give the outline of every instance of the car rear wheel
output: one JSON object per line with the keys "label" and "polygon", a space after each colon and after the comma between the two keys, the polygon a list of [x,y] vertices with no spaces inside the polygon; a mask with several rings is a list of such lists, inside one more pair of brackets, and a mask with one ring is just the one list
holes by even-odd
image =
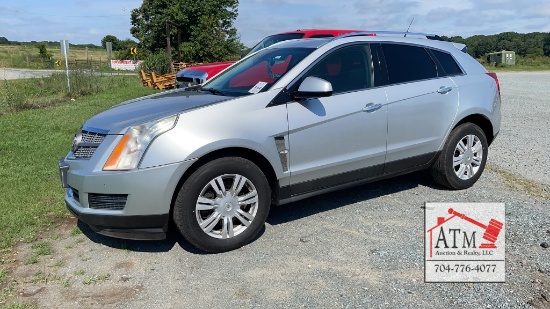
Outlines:
{"label": "car rear wheel", "polygon": [[471,187],[480,177],[485,167],[488,149],[487,139],[482,129],[478,126],[472,123],[464,123],[454,129],[451,133],[439,157],[432,168],[432,175],[435,180],[442,185],[454,189],[465,189]]}
{"label": "car rear wheel", "polygon": [[179,192],[174,206],[173,219],[179,231],[186,240],[199,249],[209,252],[216,253],[236,249],[248,243],[256,236],[263,226],[269,212],[270,204],[270,188],[267,180],[261,169],[249,160],[236,157],[227,157],[211,161],[200,167],[186,180]]}

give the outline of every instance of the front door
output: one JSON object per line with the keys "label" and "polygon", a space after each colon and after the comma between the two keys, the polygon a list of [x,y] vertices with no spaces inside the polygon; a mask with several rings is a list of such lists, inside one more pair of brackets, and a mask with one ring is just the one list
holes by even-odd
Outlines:
{"label": "front door", "polygon": [[371,51],[368,44],[363,44],[344,47],[328,53],[321,61],[314,65],[302,79],[308,76],[315,76],[331,82],[333,89],[333,95],[329,97],[290,102],[287,104],[289,129],[288,135],[289,143],[289,163],[291,192],[293,196],[376,176],[382,173],[386,151],[387,115],[386,95],[383,88],[375,88]]}

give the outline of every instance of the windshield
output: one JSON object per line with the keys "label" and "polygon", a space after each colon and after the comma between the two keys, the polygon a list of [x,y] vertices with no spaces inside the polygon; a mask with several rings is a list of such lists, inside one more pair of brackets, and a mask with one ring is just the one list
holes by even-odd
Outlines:
{"label": "windshield", "polygon": [[205,83],[201,90],[205,91],[209,91],[215,94],[234,96],[240,96],[254,94],[260,92],[266,91],[279,79],[314,50],[311,48],[273,48],[261,51],[237,64]]}
{"label": "windshield", "polygon": [[283,41],[294,39],[299,39],[303,38],[305,34],[303,33],[288,33],[286,34],[280,34],[269,36],[265,38],[253,47],[247,54],[248,55],[253,53],[257,51],[268,47],[276,43]]}

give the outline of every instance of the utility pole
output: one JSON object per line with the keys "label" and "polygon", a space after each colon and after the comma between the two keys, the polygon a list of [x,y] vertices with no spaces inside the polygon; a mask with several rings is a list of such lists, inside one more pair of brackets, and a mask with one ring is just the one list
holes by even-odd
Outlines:
{"label": "utility pole", "polygon": [[178,47],[177,45],[178,55],[178,62],[182,62],[181,51],[181,29],[182,28],[178,27],[178,34],[177,41]]}
{"label": "utility pole", "polygon": [[167,53],[170,59],[171,59],[171,44],[170,39],[171,25],[169,21],[166,21],[166,33],[167,49]]}

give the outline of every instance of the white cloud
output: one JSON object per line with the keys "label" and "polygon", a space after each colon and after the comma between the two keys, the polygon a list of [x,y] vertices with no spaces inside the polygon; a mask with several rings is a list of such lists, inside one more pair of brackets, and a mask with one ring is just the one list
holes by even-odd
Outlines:
{"label": "white cloud", "polygon": [[[476,34],[492,34],[508,31],[523,32],[550,31],[550,2],[546,0],[469,0],[448,2],[437,0],[240,0],[238,17],[235,24],[245,45],[251,46],[267,35],[302,28],[327,28],[404,31],[413,17],[415,18],[410,31],[435,33],[443,35],[457,35],[468,36]],[[29,41],[69,39],[76,43],[90,43],[99,44],[102,37],[108,34],[114,35],[121,39],[130,38],[130,11],[142,5],[142,0],[60,0],[47,2],[42,0],[2,0],[0,6],[0,23],[2,30],[2,35],[11,40]],[[91,17],[87,18],[81,16],[113,16],[107,18]]]}

